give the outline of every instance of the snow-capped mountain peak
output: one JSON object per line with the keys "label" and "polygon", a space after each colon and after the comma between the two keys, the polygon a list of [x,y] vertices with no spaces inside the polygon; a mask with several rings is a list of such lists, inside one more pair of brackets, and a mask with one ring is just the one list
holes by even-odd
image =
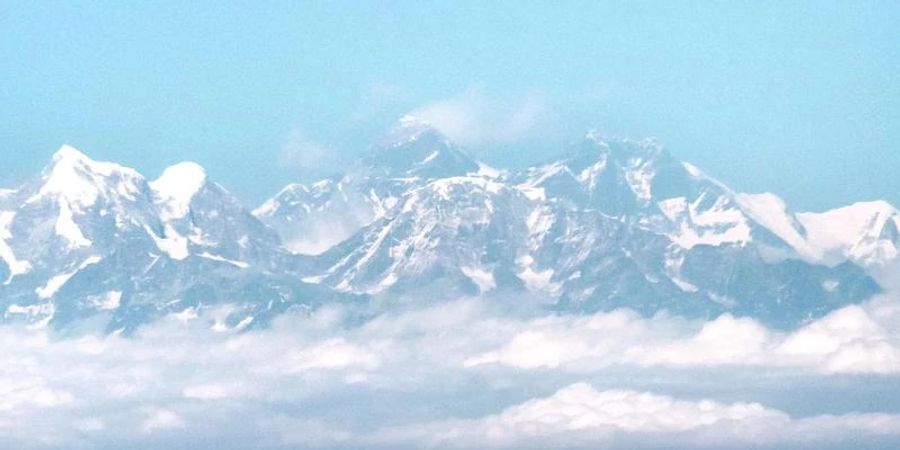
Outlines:
{"label": "snow-capped mountain peak", "polygon": [[299,300],[300,277],[285,275],[292,265],[286,252],[280,248],[277,234],[251,214],[234,196],[208,178],[203,168],[194,163],[177,163],[151,183],[133,169],[94,160],[71,147],[62,147],[42,174],[0,201],[0,315],[34,324],[60,324],[94,314],[109,314],[110,325],[132,329],[154,317],[225,299],[242,302],[246,309],[268,314]]}
{"label": "snow-capped mountain peak", "polygon": [[742,211],[754,221],[773,233],[797,251],[800,256],[814,261],[821,259],[822,255],[818,249],[810,245],[807,239],[805,228],[788,208],[784,201],[776,195],[771,193],[761,193],[759,194],[736,194],[736,200]]}
{"label": "snow-capped mountain peak", "polygon": [[833,264],[847,259],[854,261],[865,266],[880,267],[890,263],[900,258],[900,211],[888,202],[882,201],[858,202],[858,203],[820,213],[801,213],[796,215],[807,231],[809,242],[817,246],[823,254],[825,262]]}
{"label": "snow-capped mountain peak", "polygon": [[376,147],[383,148],[399,147],[419,139],[426,134],[442,134],[429,122],[413,115],[407,114],[398,119],[392,127],[379,141]]}
{"label": "snow-capped mountain peak", "polygon": [[323,180],[307,186],[298,184],[289,185],[254,211],[255,215],[279,232],[285,246],[295,254],[318,255],[351,236],[362,228],[388,215],[402,203],[404,195],[435,180],[469,175],[494,179],[501,177],[503,173],[472,158],[429,123],[410,114],[401,118],[389,133],[342,176]]}
{"label": "snow-capped mountain peak", "polygon": [[197,163],[191,162],[184,162],[166,168],[161,176],[150,183],[151,187],[164,215],[164,220],[173,219],[179,219],[185,217],[189,211],[191,201],[207,182],[207,175],[205,169]]}
{"label": "snow-capped mountain peak", "polygon": [[92,161],[83,152],[67,144],[64,144],[55,152],[51,158],[54,163],[61,161]]}
{"label": "snow-capped mountain peak", "polygon": [[289,203],[293,205],[302,205],[302,203],[310,193],[310,188],[303,184],[297,183],[291,183],[286,186],[274,196],[269,199],[252,211],[253,215],[260,217],[267,217],[276,213],[278,209],[282,207],[282,203]]}
{"label": "snow-capped mountain peak", "polygon": [[690,182],[684,168],[655,140],[649,139],[638,141],[626,139],[606,138],[595,132],[590,132],[564,158],[527,170],[523,184],[545,190],[548,196],[564,198],[584,207],[596,208],[613,215],[627,214],[653,206],[654,202],[682,195]]}
{"label": "snow-capped mountain peak", "polygon": [[403,129],[426,128],[432,126],[430,122],[424,119],[419,117],[412,114],[407,114],[399,118],[395,127]]}
{"label": "snow-capped mountain peak", "polygon": [[363,170],[381,173],[390,177],[413,177],[436,178],[462,175],[479,170],[479,164],[438,130],[427,122],[410,116],[404,116],[385,138],[367,154],[363,158],[361,162]]}
{"label": "snow-capped mountain peak", "polygon": [[727,311],[781,324],[794,324],[872,295],[880,287],[863,269],[898,260],[900,213],[886,202],[859,204],[821,214],[795,214],[774,194],[740,195],[691,165],[677,160],[655,140],[606,139],[593,132],[556,161],[519,171],[496,170],[476,160],[427,123],[411,117],[402,118],[390,139],[375,147],[343,174],[307,185],[291,184],[252,213],[196,163],[175,164],[150,183],[134,169],[95,160],[65,145],[38,178],[0,196],[0,308],[34,323],[59,323],[103,311],[119,326],[133,327],[154,317],[208,304],[235,301],[258,318],[310,300],[305,282],[316,283],[317,295],[443,295],[528,292],[552,300],[558,308],[587,311],[627,306],[651,315],[663,308],[690,315],[709,315]]}
{"label": "snow-capped mountain peak", "polygon": [[52,157],[51,164],[44,169],[41,179],[41,184],[36,193],[27,200],[29,203],[38,201],[43,198],[54,197],[66,202],[69,208],[79,210],[93,205],[99,197],[111,198],[117,196],[133,199],[138,193],[144,178],[134,170],[114,163],[94,161],[78,150],[68,145],[63,145]]}

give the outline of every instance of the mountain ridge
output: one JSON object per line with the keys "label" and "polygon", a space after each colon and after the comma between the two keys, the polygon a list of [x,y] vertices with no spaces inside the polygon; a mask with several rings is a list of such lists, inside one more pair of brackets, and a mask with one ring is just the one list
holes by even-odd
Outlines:
{"label": "mountain ridge", "polygon": [[496,170],[471,157],[432,127],[405,117],[393,132],[343,174],[308,185],[292,183],[251,211],[195,163],[177,163],[152,182],[133,169],[92,159],[70,146],[62,146],[39,177],[0,195],[0,293],[4,319],[60,327],[91,317],[107,317],[109,331],[131,331],[150,320],[199,308],[229,308],[226,327],[261,326],[287,308],[312,308],[331,301],[361,301],[376,297],[405,298],[505,294],[550,298],[554,308],[586,312],[627,306],[649,315],[664,309],[691,316],[712,316],[725,312],[748,315],[784,327],[818,317],[839,306],[864,300],[880,289],[867,272],[895,264],[900,243],[900,212],[887,202],[860,203],[822,213],[795,213],[775,194],[740,194],[688,163],[677,160],[656,140],[607,139],[592,132],[560,158],[518,171]]}

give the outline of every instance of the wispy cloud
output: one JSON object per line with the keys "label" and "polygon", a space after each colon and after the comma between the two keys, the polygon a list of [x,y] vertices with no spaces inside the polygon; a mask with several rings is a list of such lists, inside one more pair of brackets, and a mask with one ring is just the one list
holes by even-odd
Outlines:
{"label": "wispy cloud", "polygon": [[529,138],[534,138],[540,133],[546,136],[550,133],[551,119],[548,104],[542,96],[532,93],[511,98],[495,95],[490,95],[480,88],[471,88],[457,95],[430,103],[415,109],[411,114],[429,123],[455,141],[470,147],[482,147],[494,144],[504,144],[513,143]]}
{"label": "wispy cloud", "polygon": [[281,163],[290,167],[303,171],[313,171],[318,170],[334,162],[335,156],[335,152],[324,145],[309,138],[305,132],[299,128],[295,128],[289,132],[285,139],[280,152],[280,159]]}

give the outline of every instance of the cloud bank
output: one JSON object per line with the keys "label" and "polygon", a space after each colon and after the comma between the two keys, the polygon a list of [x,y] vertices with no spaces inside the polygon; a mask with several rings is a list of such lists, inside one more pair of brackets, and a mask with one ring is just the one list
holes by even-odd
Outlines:
{"label": "cloud bank", "polygon": [[736,402],[727,404],[708,400],[683,400],[653,393],[622,390],[599,391],[584,382],[565,387],[547,397],[528,401],[508,408],[498,414],[474,420],[456,420],[392,429],[381,432],[377,439],[393,443],[405,441],[412,445],[425,445],[430,448],[594,448],[671,448],[764,448],[779,445],[831,445],[854,442],[848,436],[868,436],[872,438],[900,438],[900,415],[870,414],[855,414],[794,419],[784,412],[755,403]]}
{"label": "cloud bank", "polygon": [[[132,338],[94,334],[65,335],[13,326],[0,326],[0,448],[154,448],[191,445],[200,448],[743,448],[842,448],[851,443],[858,448],[888,448],[900,441],[897,382],[900,377],[900,308],[895,300],[882,298],[861,306],[849,306],[791,332],[768,329],[753,320],[725,315],[705,323],[664,315],[644,319],[628,309],[582,316],[523,312],[508,300],[471,299],[380,313],[348,306],[327,307],[304,315],[285,315],[268,329],[242,333],[211,330],[219,311],[207,310],[195,318],[173,316],[141,330]],[[816,399],[813,406],[803,392],[812,388]]]}
{"label": "cloud bank", "polygon": [[896,328],[897,311],[892,307],[872,305],[869,310],[858,305],[845,307],[794,331],[786,333],[770,330],[754,320],[725,314],[702,324],[679,323],[678,319],[662,316],[645,320],[627,309],[584,317],[563,316],[535,319],[511,336],[508,342],[495,350],[467,359],[464,364],[468,367],[490,364],[500,364],[523,369],[550,368],[572,371],[591,371],[614,365],[686,367],[733,366],[784,368],[792,368],[824,373],[900,373],[900,340]]}

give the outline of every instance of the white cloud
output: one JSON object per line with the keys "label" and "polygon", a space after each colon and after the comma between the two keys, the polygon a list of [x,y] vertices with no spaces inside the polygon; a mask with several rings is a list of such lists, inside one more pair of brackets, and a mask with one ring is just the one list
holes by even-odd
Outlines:
{"label": "white cloud", "polygon": [[546,103],[543,98],[535,94],[528,94],[512,99],[487,95],[482,89],[472,88],[460,94],[425,105],[414,110],[409,114],[429,123],[454,141],[471,148],[483,147],[488,145],[514,143],[534,136],[538,133],[547,134],[549,125],[549,114]]}
{"label": "white cloud", "polygon": [[850,306],[834,312],[819,320],[812,323],[789,335],[776,349],[779,354],[789,358],[814,362],[819,360],[821,369],[828,372],[843,373],[900,373],[900,352],[899,341],[888,333],[888,327],[897,327],[889,322],[879,323],[868,311],[858,306]]}
{"label": "white cloud", "polygon": [[757,403],[744,403],[724,404],[707,400],[697,402],[680,400],[650,393],[621,390],[598,391],[586,383],[577,383],[564,388],[547,398],[534,400],[506,409],[499,415],[490,417],[486,421],[489,427],[511,431],[513,435],[523,433],[540,434],[609,427],[626,431],[675,432],[690,430],[726,421],[755,421],[762,420],[779,423],[787,421],[787,415],[768,409]]}
{"label": "white cloud", "polygon": [[314,369],[340,369],[350,367],[357,367],[365,369],[371,369],[377,367],[380,359],[374,353],[363,347],[349,343],[341,338],[333,338],[308,348],[298,349],[291,349],[275,360],[271,366],[284,373],[300,373]]}
{"label": "white cloud", "polygon": [[22,378],[14,377],[10,374],[9,378],[0,378],[0,412],[7,412],[30,408],[49,408],[71,403],[74,399],[73,395],[68,392],[47,387],[47,383],[44,379],[26,377]]}
{"label": "white cloud", "polygon": [[355,110],[351,115],[351,120],[359,124],[375,121],[392,111],[400,107],[402,103],[408,101],[410,93],[408,89],[398,84],[381,80],[377,80],[368,84],[363,90],[360,101]]}
{"label": "white cloud", "polygon": [[185,387],[183,391],[184,397],[188,398],[204,400],[217,400],[231,397],[233,392],[241,387],[220,383],[209,383],[205,384],[195,385]]}
{"label": "white cloud", "polygon": [[97,432],[102,431],[106,428],[105,423],[102,419],[98,418],[88,417],[90,418],[80,419],[75,422],[75,428],[80,431],[85,433],[90,432]]}
{"label": "white cloud", "polygon": [[311,139],[301,129],[297,128],[289,133],[282,147],[280,155],[280,159],[282,163],[291,167],[302,170],[307,171],[319,169],[331,162],[335,157],[334,152],[327,147]]}
{"label": "white cloud", "polygon": [[176,428],[183,428],[185,424],[181,416],[172,411],[164,409],[158,409],[154,408],[147,412],[147,417],[142,423],[141,428],[144,433],[151,433],[155,431]]}
{"label": "white cloud", "polygon": [[735,317],[725,314],[711,321],[698,324],[682,323],[667,317],[644,319],[624,310],[584,317],[560,316],[550,319],[538,319],[519,324],[520,329],[496,349],[469,357],[463,364],[471,368],[484,365],[499,364],[523,369],[552,368],[575,372],[587,372],[611,366],[632,365],[644,367],[697,367],[728,366],[790,368],[822,373],[883,373],[900,374],[900,339],[888,331],[897,326],[860,306],[849,306],[838,310],[793,332],[787,333],[770,330],[752,319]]}
{"label": "white cloud", "polygon": [[561,389],[548,397],[533,399],[510,407],[497,414],[470,420],[451,420],[384,429],[375,437],[375,441],[385,444],[412,444],[433,448],[687,448],[760,448],[792,442],[807,444],[838,443],[850,435],[854,441],[862,434],[900,437],[900,415],[876,414],[823,415],[793,420],[787,413],[755,403],[742,402],[724,403],[706,399],[688,400],[647,392],[624,390],[598,390],[586,383],[576,383]]}
{"label": "white cloud", "polygon": [[315,447],[315,448],[341,444],[354,439],[354,433],[334,425],[315,420],[303,420],[279,415],[270,419],[265,419],[260,427],[265,429],[270,437],[268,439],[274,447],[306,448]]}
{"label": "white cloud", "polygon": [[[176,442],[210,442],[210,448],[417,448],[428,447],[469,448],[487,441],[496,447],[644,447],[656,441],[684,448],[720,448],[728,442],[760,442],[760,448],[802,447],[822,436],[854,435],[862,442],[873,442],[896,427],[898,322],[900,307],[890,299],[842,309],[789,333],[769,329],[752,320],[725,315],[707,323],[663,315],[646,319],[629,310],[583,315],[548,314],[524,309],[520,299],[466,299],[455,302],[389,310],[334,305],[305,314],[286,314],[269,328],[245,333],[210,331],[222,311],[199,308],[195,319],[186,322],[173,317],[140,329],[135,337],[93,335],[59,336],[50,331],[0,325],[0,440],[18,448],[116,448],[116,442],[134,442],[136,447],[155,448]],[[793,387],[814,384],[819,404],[809,407]]]}
{"label": "white cloud", "polygon": [[704,323],[697,333],[689,337],[647,345],[638,345],[630,347],[626,352],[627,358],[643,365],[669,365],[678,366],[735,364],[740,365],[759,364],[765,362],[765,354],[771,344],[772,339],[771,332],[755,321],[745,318],[735,318],[727,313],[714,320]]}

